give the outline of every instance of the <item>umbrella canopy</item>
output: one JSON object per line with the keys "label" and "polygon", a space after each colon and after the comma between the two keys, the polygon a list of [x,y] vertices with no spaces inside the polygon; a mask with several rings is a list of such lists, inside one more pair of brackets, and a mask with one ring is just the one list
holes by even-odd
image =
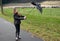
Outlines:
{"label": "umbrella canopy", "polygon": [[41,13],[42,15],[42,9],[41,4],[35,3],[36,2],[31,2],[32,5],[36,6],[36,7]]}

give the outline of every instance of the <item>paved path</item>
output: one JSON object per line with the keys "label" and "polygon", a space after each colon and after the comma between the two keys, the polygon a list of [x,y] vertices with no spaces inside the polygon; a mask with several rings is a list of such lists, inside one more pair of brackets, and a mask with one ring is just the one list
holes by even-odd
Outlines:
{"label": "paved path", "polygon": [[[16,41],[15,38],[15,29],[14,25],[9,22],[8,22],[5,20],[1,18],[0,19],[0,41]],[[31,33],[29,33],[25,31],[21,30],[21,38],[23,38],[18,41],[43,41],[43,40],[36,37],[32,37]]]}

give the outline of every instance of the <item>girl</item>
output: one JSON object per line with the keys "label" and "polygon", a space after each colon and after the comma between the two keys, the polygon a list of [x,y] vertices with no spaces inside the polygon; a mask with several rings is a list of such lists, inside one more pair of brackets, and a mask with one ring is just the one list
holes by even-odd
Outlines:
{"label": "girl", "polygon": [[19,15],[17,10],[18,9],[14,8],[14,17],[13,15],[14,19],[14,23],[16,30],[16,40],[19,39],[21,39],[19,35],[20,33],[20,28],[21,20],[27,19],[26,18],[26,16],[22,16],[21,14]]}

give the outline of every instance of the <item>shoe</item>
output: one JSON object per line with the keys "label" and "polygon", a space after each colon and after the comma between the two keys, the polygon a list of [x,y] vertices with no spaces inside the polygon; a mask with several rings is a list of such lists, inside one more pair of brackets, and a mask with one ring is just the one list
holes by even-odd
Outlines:
{"label": "shoe", "polygon": [[21,36],[18,36],[18,39],[21,39]]}
{"label": "shoe", "polygon": [[16,40],[18,40],[18,37],[16,37]]}

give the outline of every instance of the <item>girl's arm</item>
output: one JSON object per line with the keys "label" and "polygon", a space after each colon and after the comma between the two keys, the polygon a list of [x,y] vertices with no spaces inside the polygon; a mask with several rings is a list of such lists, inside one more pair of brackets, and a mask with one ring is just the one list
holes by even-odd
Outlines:
{"label": "girl's arm", "polygon": [[15,19],[19,19],[22,20],[26,19],[26,16],[18,15],[20,16],[15,16]]}

